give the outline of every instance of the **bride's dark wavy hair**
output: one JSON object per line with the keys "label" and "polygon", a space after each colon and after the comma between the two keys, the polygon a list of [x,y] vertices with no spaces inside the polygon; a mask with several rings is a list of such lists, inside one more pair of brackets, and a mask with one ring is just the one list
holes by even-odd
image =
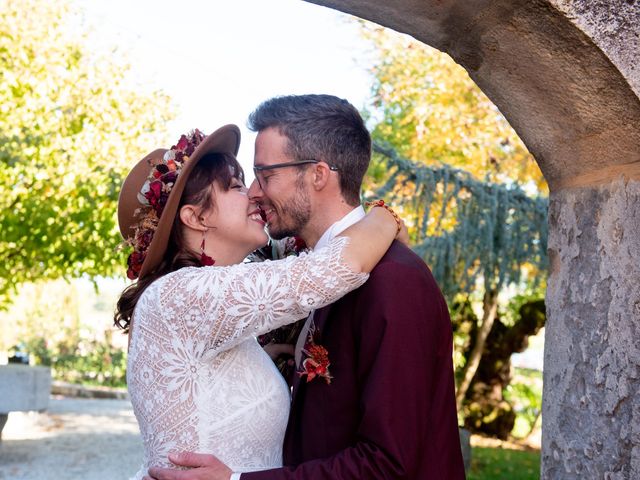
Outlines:
{"label": "bride's dark wavy hair", "polygon": [[184,267],[201,267],[199,254],[189,249],[186,244],[183,233],[183,227],[179,214],[180,208],[184,205],[193,205],[199,207],[202,212],[208,212],[215,208],[213,190],[213,185],[215,181],[224,191],[228,191],[234,178],[244,182],[244,173],[242,168],[235,157],[228,154],[213,153],[203,156],[192,171],[184,189],[173,224],[166,251],[160,264],[150,272],[139,278],[122,292],[116,306],[114,317],[114,324],[125,332],[129,332],[135,307],[139,299],[148,286],[160,277]]}

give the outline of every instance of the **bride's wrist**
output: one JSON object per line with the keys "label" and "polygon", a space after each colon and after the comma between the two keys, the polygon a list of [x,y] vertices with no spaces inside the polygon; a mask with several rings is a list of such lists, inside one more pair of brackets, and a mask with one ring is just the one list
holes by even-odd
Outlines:
{"label": "bride's wrist", "polygon": [[378,210],[376,207],[379,207],[379,212],[380,211],[386,210],[385,215],[393,219],[396,227],[396,235],[399,233],[402,227],[402,221],[392,208],[385,204],[384,200],[380,200],[368,202],[365,202],[365,206],[369,206],[372,208],[368,211],[371,213]]}

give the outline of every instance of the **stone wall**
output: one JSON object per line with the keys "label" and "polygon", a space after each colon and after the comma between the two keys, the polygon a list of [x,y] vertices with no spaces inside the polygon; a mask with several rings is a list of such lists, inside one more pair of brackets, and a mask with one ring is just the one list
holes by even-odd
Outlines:
{"label": "stone wall", "polygon": [[564,191],[553,194],[551,199],[549,251],[552,265],[547,294],[548,315],[544,369],[543,452],[543,478],[628,480],[640,477],[640,182],[630,182],[620,179],[608,185]]}
{"label": "stone wall", "polygon": [[640,97],[640,27],[640,0],[552,0],[551,3],[559,10],[574,24],[587,34],[592,41],[604,52],[626,79],[638,97]]}

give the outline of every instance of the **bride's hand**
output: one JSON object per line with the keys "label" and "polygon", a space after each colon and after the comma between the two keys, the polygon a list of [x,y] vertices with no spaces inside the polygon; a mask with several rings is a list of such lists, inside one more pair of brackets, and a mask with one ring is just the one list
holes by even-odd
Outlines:
{"label": "bride's hand", "polygon": [[393,209],[392,209],[381,200],[377,202],[368,202],[367,205],[371,205],[374,207],[369,211],[368,215],[373,215],[378,214],[381,219],[385,216],[390,215],[385,221],[392,217],[398,228],[395,239],[409,247],[410,242],[408,230],[403,219],[396,214]]}
{"label": "bride's hand", "polygon": [[294,346],[289,344],[271,343],[264,346],[263,348],[270,358],[275,361],[279,356],[283,354],[287,354],[293,356],[295,353]]}
{"label": "bride's hand", "polygon": [[399,241],[407,246],[410,246],[410,240],[408,230],[405,223],[402,219],[400,219],[401,223],[401,227],[399,232],[397,234],[395,239]]}

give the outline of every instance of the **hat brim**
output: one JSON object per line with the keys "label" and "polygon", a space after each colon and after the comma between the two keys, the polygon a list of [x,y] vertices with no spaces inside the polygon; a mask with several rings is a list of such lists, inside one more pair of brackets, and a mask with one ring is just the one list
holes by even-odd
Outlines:
{"label": "hat brim", "polygon": [[[197,147],[182,168],[168,198],[139,274],[139,278],[141,278],[154,270],[161,262],[166,250],[175,218],[183,191],[193,169],[204,156],[211,153],[222,153],[237,156],[240,143],[240,129],[235,125],[225,125],[207,136]],[[141,206],[137,201],[137,195],[140,191],[150,172],[149,160],[160,159],[165,155],[166,149],[159,149],[148,155],[134,167],[123,185],[120,196],[121,198],[127,198],[133,204],[121,209],[119,204],[118,214],[121,233],[124,238],[131,235],[131,229],[135,223],[135,210]]]}

